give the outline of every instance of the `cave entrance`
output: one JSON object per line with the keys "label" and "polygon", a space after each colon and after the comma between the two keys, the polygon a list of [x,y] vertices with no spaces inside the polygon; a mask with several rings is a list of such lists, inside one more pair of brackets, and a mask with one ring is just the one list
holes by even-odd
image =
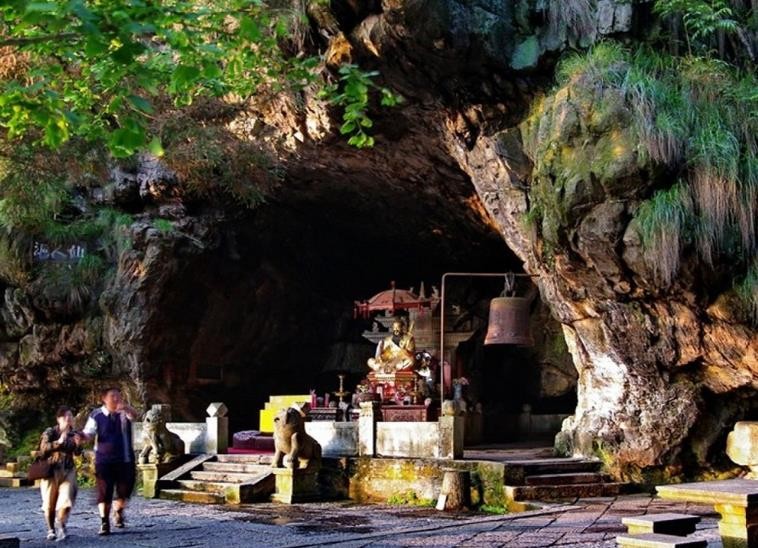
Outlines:
{"label": "cave entrance", "polygon": [[[243,212],[218,227],[218,244],[206,253],[188,256],[161,304],[159,324],[175,326],[160,338],[160,346],[151,350],[150,359],[161,374],[147,380],[153,401],[172,401],[177,419],[201,421],[209,401],[224,401],[228,408],[232,431],[257,429],[259,411],[271,395],[336,392],[339,373],[346,373],[345,389],[351,392],[368,372],[366,362],[376,347],[362,335],[372,323],[353,317],[354,301],[364,300],[396,283],[397,287],[419,291],[422,281],[430,294],[446,271],[519,272],[522,266],[493,225],[467,177],[449,170],[443,178],[437,165],[435,178],[422,185],[417,180],[393,182],[366,172],[349,180],[310,174],[295,179],[284,194],[251,212]],[[502,291],[502,279],[475,279],[450,284],[446,294],[453,320],[453,304],[470,317],[472,336],[458,346],[452,375],[470,378],[466,395],[473,410],[481,409],[480,422],[472,425],[470,441],[500,442],[557,433],[558,420],[547,423],[542,415],[571,414],[575,404],[575,382],[569,378],[574,370],[563,345],[559,327],[539,302],[533,303],[532,328],[537,343],[533,349],[483,347],[489,301]],[[423,349],[438,354],[434,345]],[[523,418],[525,408],[532,418]]]}

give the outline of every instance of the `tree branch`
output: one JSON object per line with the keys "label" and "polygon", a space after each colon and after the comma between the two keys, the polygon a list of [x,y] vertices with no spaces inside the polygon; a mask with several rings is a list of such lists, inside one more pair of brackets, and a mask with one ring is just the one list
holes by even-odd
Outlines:
{"label": "tree branch", "polygon": [[68,40],[79,35],[76,33],[62,33],[58,34],[40,36],[0,39],[0,47],[11,46],[22,46],[37,43],[60,40]]}

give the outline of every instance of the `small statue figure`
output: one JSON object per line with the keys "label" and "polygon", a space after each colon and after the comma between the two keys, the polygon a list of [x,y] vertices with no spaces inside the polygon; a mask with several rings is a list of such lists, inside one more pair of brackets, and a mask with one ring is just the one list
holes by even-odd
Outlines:
{"label": "small statue figure", "polygon": [[292,469],[307,468],[311,469],[320,467],[322,451],[321,447],[317,441],[305,432],[304,419],[303,413],[298,409],[291,407],[279,412],[274,419],[274,434],[275,452],[271,466],[275,468],[288,467]]}
{"label": "small statue figure", "polygon": [[395,372],[409,369],[413,367],[415,363],[415,341],[413,335],[406,328],[405,322],[402,319],[398,318],[393,321],[392,326],[391,335],[381,340],[378,344],[376,350],[375,357],[368,360],[368,365],[375,373],[390,374]]}
{"label": "small statue figure", "polygon": [[430,396],[434,391],[434,380],[431,368],[432,355],[426,351],[416,353],[416,361],[420,364],[419,369],[415,372],[419,377],[417,385],[417,390],[421,396],[425,398]]}
{"label": "small statue figure", "polygon": [[182,439],[176,434],[168,430],[166,426],[166,421],[159,407],[155,406],[147,411],[143,420],[143,448],[139,456],[139,464],[152,463],[168,463],[185,454],[185,445]]}

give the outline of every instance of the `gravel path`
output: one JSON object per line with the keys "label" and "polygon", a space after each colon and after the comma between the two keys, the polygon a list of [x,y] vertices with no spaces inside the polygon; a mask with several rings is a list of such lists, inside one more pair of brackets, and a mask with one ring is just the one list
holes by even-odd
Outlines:
{"label": "gravel path", "polygon": [[[496,516],[481,514],[443,514],[432,509],[379,505],[358,505],[347,502],[294,505],[260,504],[237,506],[206,506],[134,497],[127,513],[127,527],[107,537],[97,536],[98,522],[93,490],[83,488],[69,524],[69,539],[60,544],[75,547],[100,547],[104,546],[169,548],[178,547],[290,547],[324,546],[351,547],[512,547],[535,548],[552,546],[569,547],[615,547],[615,536],[626,531],[620,522],[623,516],[672,511],[700,514],[703,518],[696,535],[709,541],[709,547],[720,546],[717,528],[717,516],[710,507],[681,504],[654,499],[649,495],[631,495],[613,498],[581,499],[570,505],[555,505],[542,511]],[[40,498],[37,489],[0,489],[0,537],[19,537],[22,547],[51,547],[57,543],[44,540],[45,531],[40,506]]]}

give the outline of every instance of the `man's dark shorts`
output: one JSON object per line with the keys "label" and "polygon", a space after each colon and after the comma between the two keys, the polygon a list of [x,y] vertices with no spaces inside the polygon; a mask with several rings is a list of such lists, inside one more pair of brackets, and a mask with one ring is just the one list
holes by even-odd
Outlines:
{"label": "man's dark shorts", "polygon": [[134,462],[129,463],[100,463],[95,466],[96,474],[97,502],[110,504],[113,500],[114,488],[115,490],[117,499],[128,499],[132,494],[135,482],[136,474],[136,470]]}

